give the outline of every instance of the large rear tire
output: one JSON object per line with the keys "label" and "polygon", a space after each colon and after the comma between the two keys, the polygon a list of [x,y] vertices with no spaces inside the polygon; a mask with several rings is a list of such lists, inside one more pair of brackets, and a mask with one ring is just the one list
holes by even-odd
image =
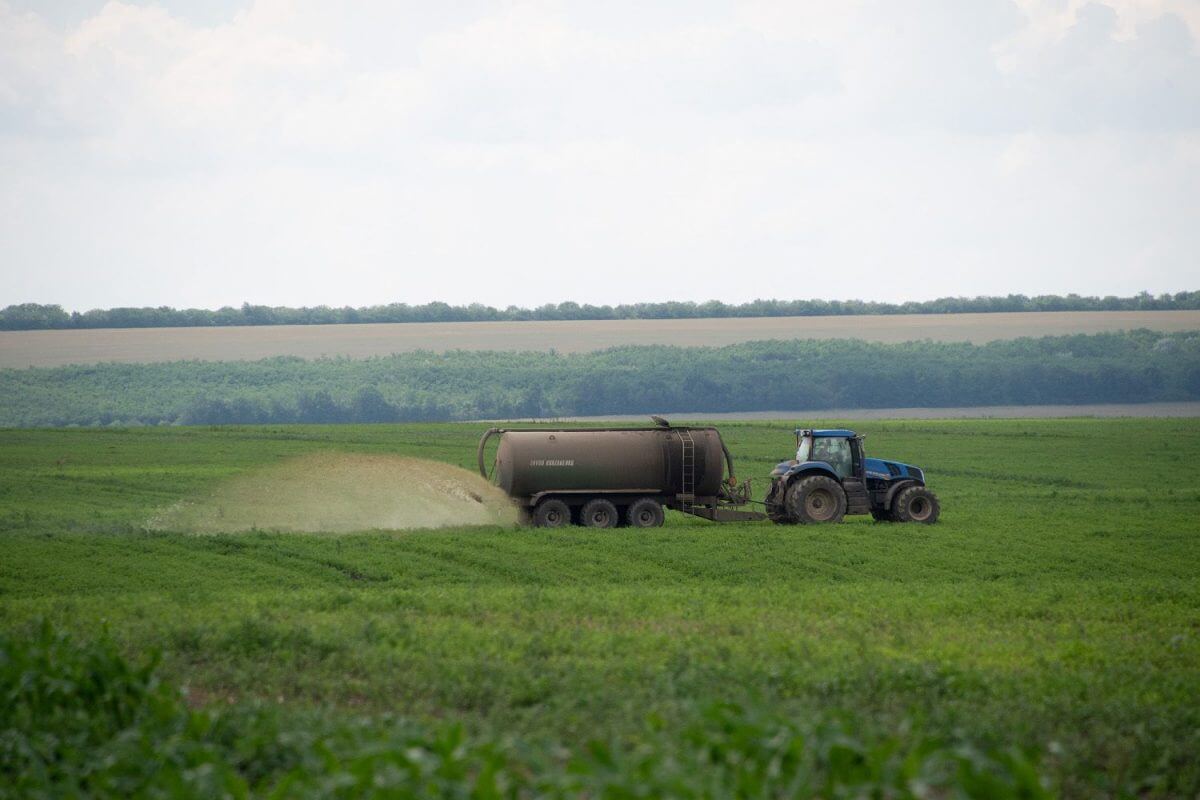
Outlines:
{"label": "large rear tire", "polygon": [[630,505],[626,513],[626,520],[629,527],[643,528],[659,527],[663,525],[665,517],[662,504],[657,500],[650,498],[642,498]]}
{"label": "large rear tire", "polygon": [[935,524],[940,516],[940,501],[934,493],[924,486],[913,486],[901,491],[893,503],[894,515],[899,522],[913,522],[923,524]]}
{"label": "large rear tire", "polygon": [[769,520],[775,524],[784,525],[793,525],[797,522],[786,510],[784,506],[767,505],[766,512]]}
{"label": "large rear tire", "polygon": [[801,524],[839,523],[845,515],[847,503],[845,493],[839,483],[831,478],[819,475],[799,479],[788,488],[786,499],[786,508],[792,519]]}
{"label": "large rear tire", "polygon": [[580,513],[580,524],[586,527],[595,528],[615,528],[619,520],[619,515],[616,507],[611,501],[601,498],[596,498],[586,503]]}
{"label": "large rear tire", "polygon": [[533,514],[533,521],[535,526],[541,528],[560,528],[571,524],[571,512],[566,503],[558,499],[552,498],[541,501],[536,508]]}
{"label": "large rear tire", "polygon": [[791,517],[786,506],[786,486],[782,485],[782,479],[774,479],[765,499],[765,510],[770,521],[776,524],[787,525],[795,524],[796,520]]}

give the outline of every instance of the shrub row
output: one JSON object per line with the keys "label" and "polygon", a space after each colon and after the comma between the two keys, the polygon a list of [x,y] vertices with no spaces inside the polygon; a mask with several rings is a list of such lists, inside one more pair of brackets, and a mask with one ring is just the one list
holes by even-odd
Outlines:
{"label": "shrub row", "polygon": [[839,408],[935,407],[1044,404],[1130,403],[1200,399],[1200,334],[1135,332],[1000,341],[987,344],[916,342],[892,345],[849,340],[753,342],[722,347],[625,347],[590,353],[565,354],[458,351],[442,354],[419,352],[359,360],[276,358],[253,362],[181,362],[150,364],[119,364],[0,370],[0,426],[124,425],[378,422],[532,418],[672,412],[788,411]]}

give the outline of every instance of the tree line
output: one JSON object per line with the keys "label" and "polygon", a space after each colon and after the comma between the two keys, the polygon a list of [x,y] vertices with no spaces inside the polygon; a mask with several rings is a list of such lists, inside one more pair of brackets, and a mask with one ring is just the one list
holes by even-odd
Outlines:
{"label": "tree line", "polygon": [[481,304],[454,306],[439,302],[417,305],[398,303],[354,308],[322,306],[296,308],[246,304],[218,309],[177,309],[169,307],[118,308],[68,312],[60,306],[29,303],[10,305],[0,311],[0,330],[190,327],[450,322],[647,319],[918,314],[1074,311],[1200,310],[1200,291],[1153,295],[1145,292],[1131,297],[1065,295],[982,297],[947,297],[926,301],[886,303],[851,300],[756,300],[736,305],[720,301],[641,303],[599,306],[566,302],[524,309],[513,305],[503,309]]}
{"label": "tree line", "polygon": [[453,351],[442,354],[419,352],[365,359],[280,357],[251,362],[180,362],[149,364],[117,364],[0,370],[0,427],[28,426],[382,422],[502,419],[664,412],[719,412],[855,408],[1107,403],[1200,400],[1200,332],[1166,334],[1145,331],[1021,339],[984,344],[925,342],[887,344],[850,340],[765,341],[718,347],[637,346],[574,354]]}

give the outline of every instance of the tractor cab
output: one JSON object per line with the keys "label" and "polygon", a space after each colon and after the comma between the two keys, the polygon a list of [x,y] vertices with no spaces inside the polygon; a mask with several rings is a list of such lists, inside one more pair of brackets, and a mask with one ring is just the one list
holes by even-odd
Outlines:
{"label": "tractor cab", "polygon": [[849,430],[843,429],[812,430],[798,428],[795,432],[797,448],[795,459],[780,463],[772,473],[772,477],[814,469],[828,472],[839,480],[856,477],[862,481],[865,468],[862,443],[862,437]]}
{"label": "tractor cab", "polygon": [[925,487],[924,473],[919,468],[898,462],[865,457],[863,437],[848,429],[800,429],[795,430],[797,450],[795,458],[778,464],[771,474],[772,484],[766,499],[768,515],[773,521],[783,524],[839,521],[846,514],[871,514],[877,521],[909,521],[933,523],[940,513],[940,505],[935,495]]}

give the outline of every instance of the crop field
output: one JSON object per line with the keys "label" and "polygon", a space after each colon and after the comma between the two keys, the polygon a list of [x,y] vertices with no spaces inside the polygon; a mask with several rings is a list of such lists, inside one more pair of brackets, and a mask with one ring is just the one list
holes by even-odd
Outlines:
{"label": "crop field", "polygon": [[312,325],[275,325],[239,327],[0,331],[0,368],[115,362],[144,363],[184,360],[255,360],[276,356],[361,358],[425,350],[437,352],[468,350],[586,352],[626,345],[720,346],[756,340],[853,339],[891,343],[921,340],[982,343],[1018,337],[1100,333],[1143,328],[1165,332],[1200,330],[1200,310],[1170,311],[1036,312],[690,319],[411,323]]}
{"label": "crop field", "polygon": [[[876,523],[857,516],[838,526],[718,525],[670,513],[664,529],[531,531],[504,524],[330,533],[160,531],[147,528],[164,510],[284,464],[399,456],[471,467],[482,425],[439,424],[0,431],[0,792],[0,796],[59,793],[130,795],[148,790],[201,795],[353,796],[394,790],[394,796],[787,797],[1196,797],[1200,789],[1200,481],[1200,419],[871,421],[858,424],[869,453],[921,465],[944,503],[941,523],[928,527]],[[792,420],[722,423],[741,478],[763,476],[794,447]],[[281,482],[260,498],[264,508],[297,502]],[[389,489],[403,498],[410,483],[382,470]],[[320,492],[321,474],[294,491]]]}

